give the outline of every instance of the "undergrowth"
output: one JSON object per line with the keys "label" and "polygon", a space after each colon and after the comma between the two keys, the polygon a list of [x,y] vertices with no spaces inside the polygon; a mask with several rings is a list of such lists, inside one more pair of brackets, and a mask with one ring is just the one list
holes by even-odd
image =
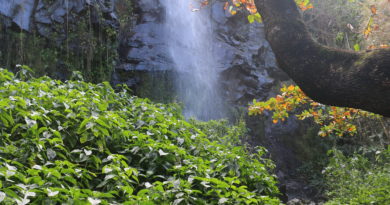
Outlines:
{"label": "undergrowth", "polygon": [[115,92],[108,83],[94,84],[78,81],[68,81],[64,83],[47,77],[35,78],[28,77],[28,67],[22,65],[22,72],[15,75],[3,69],[0,70],[0,204],[7,204],[195,204],[279,204],[278,193],[274,176],[268,173],[273,166],[271,162],[262,158],[265,151],[262,147],[254,154],[249,153],[244,147],[238,145],[238,138],[246,131],[240,126],[229,127],[225,122],[214,121],[209,123],[184,120],[177,106],[152,103],[148,100],[130,96],[124,88],[122,92]]}

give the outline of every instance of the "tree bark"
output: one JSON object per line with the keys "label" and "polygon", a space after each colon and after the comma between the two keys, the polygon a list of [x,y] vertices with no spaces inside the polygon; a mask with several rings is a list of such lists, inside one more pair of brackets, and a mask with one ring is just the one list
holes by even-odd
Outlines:
{"label": "tree bark", "polygon": [[264,20],[266,37],[270,44],[275,54],[279,67],[287,73],[306,94],[314,100],[321,103],[334,106],[358,108],[385,116],[390,118],[390,49],[386,49],[370,50],[362,52],[355,52],[331,48],[319,44],[315,42],[307,30],[294,0],[255,0],[256,5]]}

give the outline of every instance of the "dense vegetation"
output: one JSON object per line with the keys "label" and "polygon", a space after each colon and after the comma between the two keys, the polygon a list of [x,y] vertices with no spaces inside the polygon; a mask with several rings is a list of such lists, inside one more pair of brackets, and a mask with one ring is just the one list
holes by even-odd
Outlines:
{"label": "dense vegetation", "polygon": [[266,101],[254,102],[249,111],[250,114],[263,114],[268,112],[272,112],[273,123],[282,123],[292,114],[296,116],[298,120],[306,120],[306,124],[312,124],[318,131],[318,135],[326,139],[317,139],[316,145],[324,150],[329,149],[328,156],[320,150],[316,153],[312,153],[313,158],[309,161],[305,162],[301,169],[300,174],[307,177],[312,185],[326,194],[326,197],[329,201],[325,204],[387,204],[390,200],[390,136],[387,129],[389,122],[378,115],[355,109],[327,106],[313,101],[305,95],[299,87],[291,85],[282,87],[279,95]]}
{"label": "dense vegetation", "polygon": [[390,200],[390,147],[387,149],[372,153],[358,154],[356,153],[350,156],[345,156],[341,151],[335,150],[331,151],[332,156],[328,165],[324,170],[325,177],[328,188],[327,194],[330,199],[326,204],[388,204]]}
{"label": "dense vegetation", "polygon": [[[33,13],[31,19],[31,30],[26,31],[13,26],[8,18],[0,15],[0,40],[3,44],[0,48],[0,66],[12,69],[18,64],[25,64],[31,66],[38,75],[47,75],[54,78],[63,80],[68,79],[73,71],[77,70],[83,73],[85,80],[89,82],[99,82],[111,80],[111,75],[118,59],[118,48],[121,41],[126,38],[129,32],[129,26],[132,15],[132,8],[130,0],[119,0],[115,1],[115,11],[118,17],[110,18],[107,13],[108,8],[114,5],[101,5],[96,2],[90,3],[80,2],[81,7],[76,9],[66,1],[45,0],[40,2],[40,5],[36,11],[41,13]],[[41,25],[43,13],[51,16],[46,19],[56,19],[56,21],[50,21]],[[15,16],[22,15],[25,8],[21,6],[20,10],[15,8]],[[62,7],[69,9],[68,13],[62,13],[57,10]],[[28,3],[26,2],[21,2],[22,5]]]}
{"label": "dense vegetation", "polygon": [[[283,123],[289,115],[293,115],[306,124],[313,125],[311,129],[318,133],[315,144],[319,149],[311,154],[311,159],[305,162],[299,171],[301,177],[309,180],[310,185],[319,190],[319,196],[328,200],[328,204],[388,204],[390,200],[390,169],[389,146],[390,142],[389,119],[356,109],[327,106],[314,101],[307,97],[299,87],[291,85],[282,88],[280,94],[263,102],[255,102],[250,109],[251,114],[261,114],[271,112],[274,123]],[[388,48],[389,43],[388,32],[389,27],[387,24],[388,20],[389,2],[384,0],[338,1],[310,0],[312,1],[301,1],[307,3],[309,9],[302,9],[303,19],[314,38],[319,42],[328,46],[358,51],[365,49],[371,49]],[[331,82],[338,83],[338,79],[332,77]],[[307,58],[312,61],[312,56]],[[326,155],[326,149],[330,151]],[[341,98],[348,98],[346,95]]]}
{"label": "dense vegetation", "polygon": [[240,146],[239,137],[246,133],[243,125],[228,127],[226,122],[209,122],[185,121],[176,106],[172,105],[153,104],[147,100],[130,96],[125,90],[115,93],[108,83],[94,84],[77,81],[64,82],[53,80],[48,77],[34,78],[29,77],[28,67],[21,65],[21,71],[15,75],[1,68],[0,72],[0,203],[5,204],[106,204],[191,204],[279,204],[278,193],[274,177],[268,173],[273,166],[271,162],[261,157],[266,151],[259,146],[257,154],[249,154],[244,147]]}
{"label": "dense vegetation", "polygon": [[[126,87],[115,93],[108,83],[94,84],[83,82],[80,73],[73,73],[73,81],[61,82],[47,77],[33,78],[28,67],[20,66],[17,75],[0,68],[0,204],[210,204],[280,204],[280,194],[276,186],[276,178],[270,173],[274,165],[262,156],[267,152],[262,146],[250,151],[243,145],[241,138],[246,135],[244,122],[232,127],[227,121],[202,122],[183,119],[179,106],[158,104],[129,95]],[[322,149],[308,148],[299,152],[309,153],[310,157],[299,170],[299,174],[313,187],[319,190],[319,197],[328,204],[388,204],[390,200],[390,121],[382,117],[356,109],[327,106],[316,102],[307,97],[298,86],[293,85],[283,87],[279,95],[262,102],[255,101],[250,110],[250,114],[272,114],[273,122],[282,124],[292,115],[303,121],[317,137],[308,139]],[[56,31],[48,38],[0,26],[0,37],[4,43],[0,56],[2,63],[11,67],[20,62],[36,66],[38,75],[47,74],[64,79],[68,78],[72,70],[79,69],[87,81],[98,82],[109,80],[117,55],[118,41],[126,40],[131,22],[131,0],[121,0],[116,5],[119,16],[119,33],[114,29],[95,29],[86,18],[80,18],[77,24],[66,27],[66,33],[73,33],[66,38],[67,44],[56,45],[53,39],[58,39],[62,32]],[[383,0],[348,1],[296,0],[311,33],[318,42],[330,46],[352,50],[389,48],[388,21],[389,1]],[[247,9],[249,22],[263,21],[252,0],[226,1],[225,8],[232,15]],[[81,45],[80,49],[69,49],[68,42]],[[57,68],[65,68],[64,77],[52,75],[62,70]],[[212,2],[200,0],[200,8]],[[308,144],[302,143],[302,147],[306,148]],[[154,90],[158,93],[158,85]]]}

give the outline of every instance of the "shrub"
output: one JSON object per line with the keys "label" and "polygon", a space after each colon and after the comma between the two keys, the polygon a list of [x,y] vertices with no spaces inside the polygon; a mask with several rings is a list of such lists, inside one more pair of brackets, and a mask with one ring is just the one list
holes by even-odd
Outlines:
{"label": "shrub", "polygon": [[369,156],[361,154],[355,154],[350,157],[345,156],[342,152],[335,150],[331,151],[332,156],[328,165],[324,171],[326,178],[327,184],[330,190],[327,194],[331,200],[326,204],[387,204],[390,200],[390,145],[387,150],[379,151],[375,153],[371,154],[371,160]]}
{"label": "shrub", "polygon": [[[387,204],[390,199],[390,147],[387,151],[383,148],[389,144],[389,138],[387,120],[380,116],[364,111],[351,108],[345,108],[329,106],[317,103],[306,96],[300,88],[296,86],[290,85],[281,88],[281,94],[266,101],[254,102],[249,109],[249,113],[254,115],[272,112],[272,118],[274,123],[283,123],[291,114],[295,114],[299,120],[312,119],[306,122],[319,126],[318,136],[327,137],[324,140],[316,139],[320,149],[316,150],[311,154],[312,158],[304,163],[298,171],[306,177],[312,186],[321,191],[327,189],[326,194],[329,200],[328,204]],[[329,152],[334,156],[328,157],[323,150],[331,147],[335,147]]]}
{"label": "shrub", "polygon": [[65,83],[45,77],[22,80],[6,70],[0,69],[0,202],[6,204],[119,204],[194,204],[279,204],[278,193],[274,176],[269,174],[270,162],[261,158],[265,151],[261,147],[258,153],[250,154],[241,146],[236,146],[238,137],[245,129],[235,126],[229,128],[225,122],[186,122],[175,105],[154,104],[145,99],[130,96],[125,89],[121,92],[115,93],[108,83],[102,83],[97,85],[80,81],[69,81]]}

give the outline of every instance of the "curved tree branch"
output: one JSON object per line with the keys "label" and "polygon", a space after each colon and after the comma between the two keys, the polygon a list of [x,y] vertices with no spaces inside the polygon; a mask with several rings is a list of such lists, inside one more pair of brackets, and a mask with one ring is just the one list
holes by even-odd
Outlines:
{"label": "curved tree branch", "polygon": [[361,52],[354,52],[330,48],[319,44],[312,39],[305,26],[294,0],[255,0],[256,5],[263,17],[265,28],[266,37],[270,44],[275,54],[279,67],[287,73],[301,88],[306,94],[314,100],[324,104],[336,106],[357,108],[369,111],[389,117],[390,117],[390,49],[384,49]]}

